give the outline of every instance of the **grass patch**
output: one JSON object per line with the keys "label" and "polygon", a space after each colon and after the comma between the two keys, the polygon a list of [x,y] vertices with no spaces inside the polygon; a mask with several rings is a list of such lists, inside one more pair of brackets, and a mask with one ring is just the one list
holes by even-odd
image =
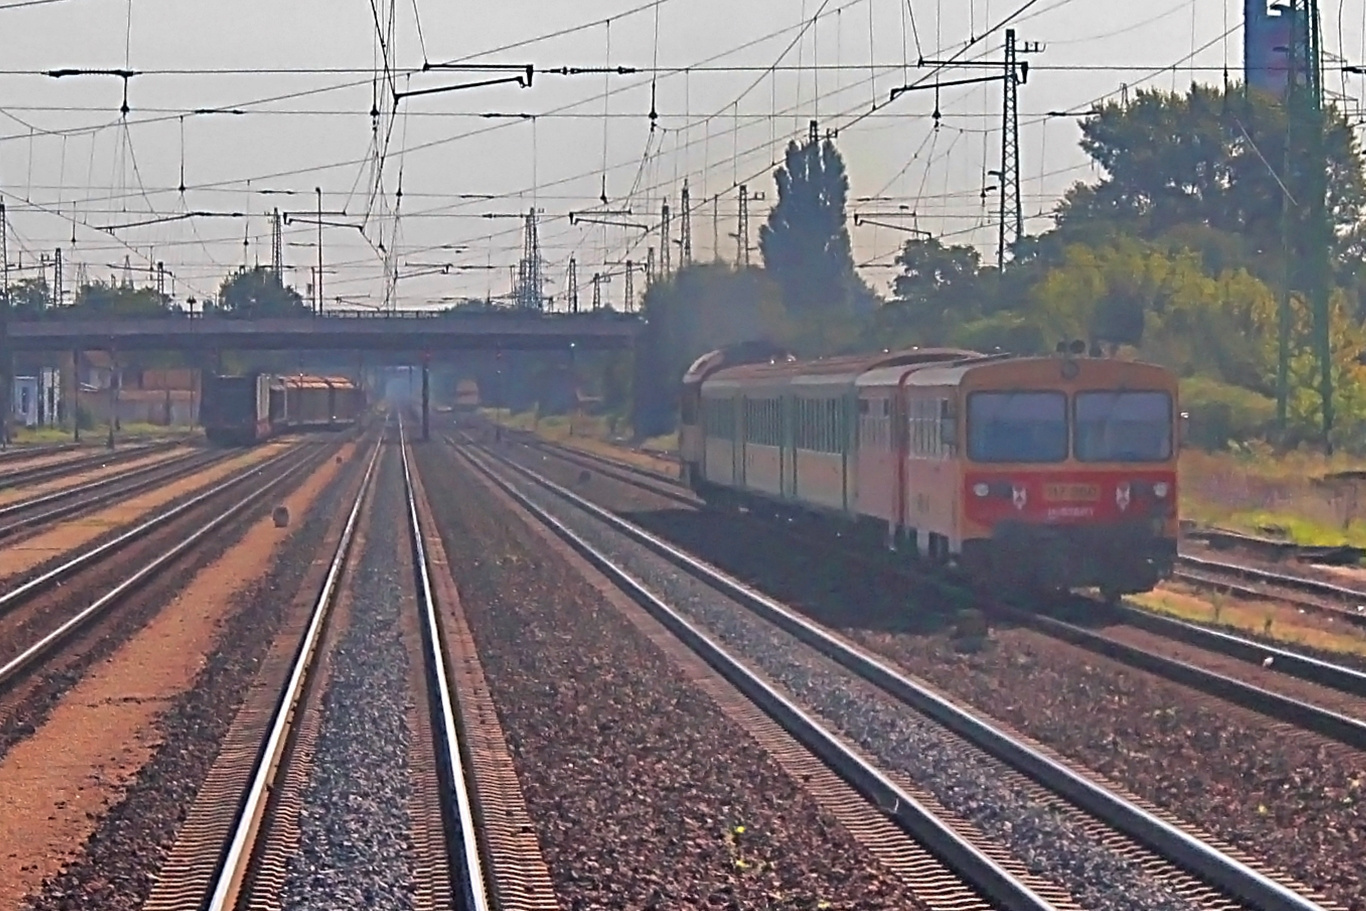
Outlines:
{"label": "grass patch", "polygon": [[1320,454],[1296,451],[1278,455],[1268,447],[1253,445],[1229,453],[1183,452],[1180,460],[1181,516],[1201,524],[1253,534],[1266,534],[1267,527],[1282,528],[1292,542],[1308,545],[1366,544],[1366,484],[1359,482],[1322,483],[1323,476],[1349,470],[1366,470],[1366,461],[1348,456],[1325,457]]}
{"label": "grass patch", "polygon": [[1240,600],[1229,596],[1203,592],[1197,595],[1161,587],[1154,592],[1128,597],[1129,602],[1150,611],[1201,624],[1213,624],[1239,631],[1269,637],[1288,646],[1300,646],[1331,652],[1366,656],[1366,631],[1341,621],[1331,621],[1328,615],[1302,613],[1296,608],[1264,602]]}
{"label": "grass patch", "polygon": [[[155,438],[188,436],[196,432],[195,428],[183,425],[163,425],[126,421],[116,433],[116,440],[137,440]],[[18,444],[37,444],[44,445],[71,442],[73,438],[70,428],[45,426],[32,428],[23,427],[12,429],[12,441]],[[82,441],[91,442],[105,439],[108,434],[108,424],[98,424],[93,427],[83,428],[81,433]]]}

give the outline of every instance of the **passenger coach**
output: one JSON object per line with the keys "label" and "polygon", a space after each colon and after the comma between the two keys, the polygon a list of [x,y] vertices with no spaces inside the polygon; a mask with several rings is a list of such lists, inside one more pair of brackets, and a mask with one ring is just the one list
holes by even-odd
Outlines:
{"label": "passenger coach", "polygon": [[680,444],[684,478],[708,499],[816,512],[847,531],[861,530],[859,540],[959,567],[977,580],[1014,589],[1100,588],[1109,597],[1149,590],[1172,570],[1178,532],[1176,467],[1178,424],[1176,377],[1162,367],[1120,360],[1077,357],[1016,358],[949,349],[918,350],[802,362],[785,355],[762,358],[713,353],[699,360],[684,379]]}

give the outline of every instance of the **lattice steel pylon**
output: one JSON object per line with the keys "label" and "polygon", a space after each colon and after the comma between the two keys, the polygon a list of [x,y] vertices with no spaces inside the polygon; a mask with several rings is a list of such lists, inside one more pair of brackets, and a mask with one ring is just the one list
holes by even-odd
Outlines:
{"label": "lattice steel pylon", "polygon": [[630,313],[635,311],[634,300],[634,264],[631,259],[627,259],[625,263],[625,280],[624,303],[624,312]]}
{"label": "lattice steel pylon", "polygon": [[0,293],[7,301],[9,293],[9,280],[10,266],[8,254],[8,230],[7,213],[4,203],[0,201]]}
{"label": "lattice steel pylon", "polygon": [[692,257],[691,202],[690,191],[686,178],[683,183],[681,194],[680,258],[680,268],[691,265]]}
{"label": "lattice steel pylon", "polygon": [[538,226],[538,215],[534,207],[525,216],[523,257],[518,265],[514,291],[517,308],[527,310],[542,310],[544,303],[543,295],[545,284],[543,262],[539,245]]}
{"label": "lattice steel pylon", "polygon": [[272,271],[278,283],[283,285],[284,281],[283,274],[283,258],[282,217],[277,207],[272,214]]}
{"label": "lattice steel pylon", "polygon": [[579,293],[576,257],[571,256],[569,261],[567,286],[568,304],[570,312],[576,314],[579,312]]}
{"label": "lattice steel pylon", "polygon": [[661,277],[667,278],[671,272],[671,241],[670,208],[666,201],[662,207],[661,223],[660,270]]}
{"label": "lattice steel pylon", "polygon": [[64,282],[62,249],[58,247],[54,250],[53,271],[53,305],[60,307],[64,302]]}
{"label": "lattice steel pylon", "polygon": [[748,268],[750,264],[749,249],[749,218],[748,205],[749,199],[747,185],[740,185],[739,190],[739,210],[737,230],[737,264],[740,269]]}
{"label": "lattice steel pylon", "polygon": [[1000,199],[997,260],[998,270],[1004,269],[1007,252],[1013,249],[1024,234],[1020,179],[1020,164],[1018,87],[1028,69],[1022,71],[1018,62],[1016,33],[1014,29],[1006,29],[1003,90],[1002,156],[1000,174]]}

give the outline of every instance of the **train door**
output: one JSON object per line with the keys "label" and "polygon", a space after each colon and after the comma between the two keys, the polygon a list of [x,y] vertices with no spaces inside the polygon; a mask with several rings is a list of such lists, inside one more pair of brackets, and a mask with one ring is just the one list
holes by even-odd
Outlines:
{"label": "train door", "polygon": [[850,512],[850,508],[856,497],[857,473],[855,469],[857,461],[858,428],[857,395],[855,391],[845,395],[840,403],[842,413],[840,433],[842,460],[843,508],[846,513]]}
{"label": "train door", "polygon": [[734,486],[738,489],[746,487],[746,461],[745,456],[747,428],[746,412],[748,403],[747,397],[740,396],[731,400],[733,416],[734,440],[732,450]]}

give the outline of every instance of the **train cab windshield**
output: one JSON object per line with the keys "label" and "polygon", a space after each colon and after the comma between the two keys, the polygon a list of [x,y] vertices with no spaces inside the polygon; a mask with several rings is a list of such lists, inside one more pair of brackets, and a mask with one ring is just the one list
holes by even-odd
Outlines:
{"label": "train cab windshield", "polygon": [[1060,392],[975,392],[968,396],[968,454],[972,461],[990,463],[1036,463],[1065,461],[1068,450],[1068,429],[1066,396]]}
{"label": "train cab windshield", "polygon": [[1172,399],[1168,393],[1153,391],[1079,392],[1075,398],[1075,456],[1079,462],[1156,462],[1170,459],[1172,452]]}
{"label": "train cab windshield", "polygon": [[1046,463],[1067,461],[1070,446],[1073,457],[1080,462],[1161,462],[1171,458],[1173,451],[1173,404],[1171,394],[1161,391],[1102,391],[1077,393],[1073,398],[1070,421],[1067,397],[1062,391],[1007,392],[973,392],[968,399],[968,455],[972,461],[982,463]]}

